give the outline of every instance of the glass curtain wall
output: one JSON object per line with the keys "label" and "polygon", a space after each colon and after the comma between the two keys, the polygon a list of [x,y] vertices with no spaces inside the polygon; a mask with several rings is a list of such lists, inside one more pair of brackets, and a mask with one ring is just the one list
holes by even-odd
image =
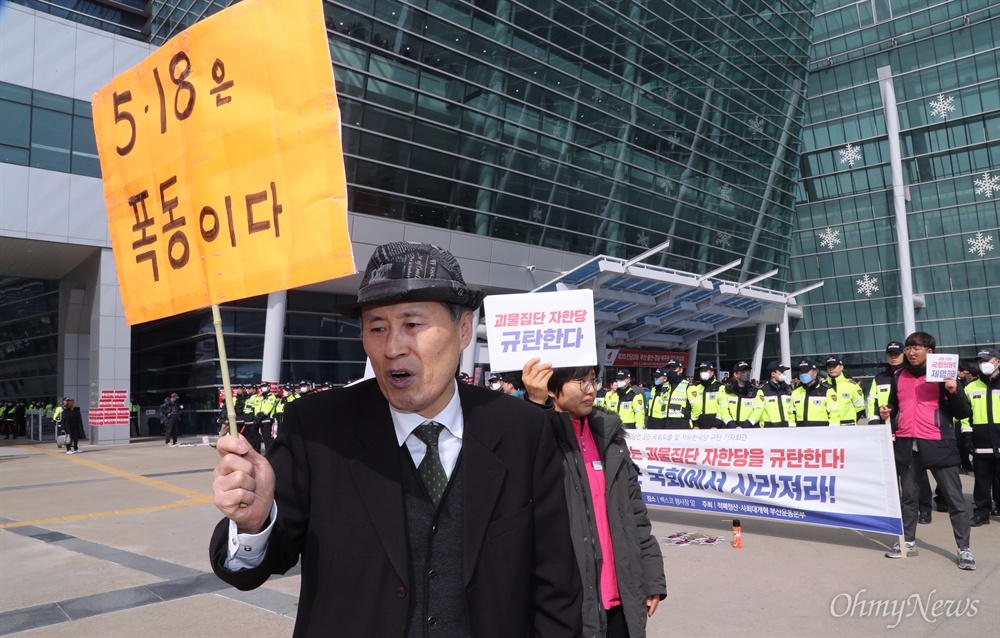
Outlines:
{"label": "glass curtain wall", "polygon": [[978,347],[994,347],[1000,340],[1000,50],[1000,4],[987,0],[965,0],[960,2],[823,0],[817,5],[815,59],[812,65],[791,273],[792,289],[823,280],[825,285],[797,300],[806,306],[804,319],[792,322],[793,355],[824,359],[830,354],[844,355],[848,375],[868,378],[879,372],[887,342],[905,339],[888,139],[876,69],[891,66],[901,129],[901,149],[914,294],[921,295],[926,306],[916,309],[916,328],[935,335],[942,349],[971,359]]}
{"label": "glass curtain wall", "polygon": [[811,19],[809,2],[539,2],[431,0],[365,0],[324,4],[342,114],[351,208],[357,212],[581,253],[629,257],[669,240],[662,264],[700,273],[745,256],[745,267],[729,276],[742,278],[787,266]]}
{"label": "glass curtain wall", "polygon": [[16,277],[0,277],[0,401],[9,399],[44,403],[53,402],[57,395],[58,353],[59,284],[55,281],[30,279]]}
{"label": "glass curtain wall", "polygon": [[[222,384],[221,369],[211,311],[204,309],[161,320],[132,326],[132,345],[133,395],[141,406],[159,406],[171,392],[178,392],[183,399],[187,415],[184,425],[186,433],[208,433],[212,431],[218,403],[217,393]],[[363,376],[365,359],[358,323],[353,320],[330,316],[330,304],[352,301],[336,295],[288,291],[281,378],[262,380],[283,383],[297,383],[303,380],[341,384]],[[224,304],[221,309],[222,326],[232,384],[257,385],[261,380],[266,308],[266,295]]]}

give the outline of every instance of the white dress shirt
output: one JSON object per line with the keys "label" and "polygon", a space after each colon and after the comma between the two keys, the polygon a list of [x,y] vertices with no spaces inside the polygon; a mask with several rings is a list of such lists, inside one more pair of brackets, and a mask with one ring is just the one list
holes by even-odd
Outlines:
{"label": "white dress shirt", "polygon": [[[429,421],[437,422],[444,426],[439,435],[439,451],[441,462],[448,477],[450,479],[456,466],[461,449],[464,430],[464,419],[458,392],[457,381],[454,381],[452,398],[441,412],[429,419],[415,413],[399,411],[390,405],[389,408],[397,441],[400,446],[406,445],[415,466],[419,467],[427,450],[427,445],[412,433],[420,425]],[[229,522],[228,558],[224,566],[231,571],[258,566],[262,562],[267,546],[267,542],[277,515],[276,500],[272,505],[269,525],[258,534],[239,534],[234,520]]]}

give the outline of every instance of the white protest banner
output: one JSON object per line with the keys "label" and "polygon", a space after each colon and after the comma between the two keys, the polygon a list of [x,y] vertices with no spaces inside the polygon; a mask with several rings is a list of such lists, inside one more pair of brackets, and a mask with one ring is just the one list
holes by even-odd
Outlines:
{"label": "white protest banner", "polygon": [[484,301],[490,366],[493,372],[521,370],[526,361],[534,357],[540,357],[543,363],[552,363],[554,367],[571,367],[597,364],[595,332],[593,313],[593,292],[588,289],[543,293],[533,293],[487,296]]}
{"label": "white protest banner", "polygon": [[943,382],[947,378],[957,379],[957,375],[960,357],[956,354],[940,354],[932,353],[927,355],[926,360],[926,371],[925,382]]}
{"label": "white protest banner", "polygon": [[889,425],[883,424],[870,426],[720,430],[627,430],[627,438],[632,458],[641,469],[640,485],[646,504],[713,512],[733,517],[760,517],[898,535],[902,534],[900,506]]}

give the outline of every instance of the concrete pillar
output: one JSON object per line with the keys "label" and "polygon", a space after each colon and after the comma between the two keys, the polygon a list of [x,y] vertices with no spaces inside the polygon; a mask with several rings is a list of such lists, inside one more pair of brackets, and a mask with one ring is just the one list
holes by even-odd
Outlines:
{"label": "concrete pillar", "polygon": [[756,338],[752,363],[751,377],[756,379],[760,379],[767,324],[759,322],[756,326]]}
{"label": "concrete pillar", "polygon": [[790,351],[790,336],[788,306],[783,309],[783,316],[779,331],[780,360],[782,365],[791,368]]}
{"label": "concrete pillar", "polygon": [[288,380],[280,379],[281,368],[287,291],[282,290],[268,293],[262,365],[262,375],[260,381],[265,381],[281,383]]}
{"label": "concrete pillar", "polygon": [[460,371],[464,372],[472,377],[474,375],[476,354],[478,347],[478,329],[480,322],[481,310],[477,309],[472,312],[472,337],[469,344],[464,350],[461,356],[460,363]]}
{"label": "concrete pillar", "polygon": [[698,341],[696,341],[689,347],[688,354],[688,365],[686,371],[686,375],[689,376],[694,377],[696,370],[696,363],[698,348]]}

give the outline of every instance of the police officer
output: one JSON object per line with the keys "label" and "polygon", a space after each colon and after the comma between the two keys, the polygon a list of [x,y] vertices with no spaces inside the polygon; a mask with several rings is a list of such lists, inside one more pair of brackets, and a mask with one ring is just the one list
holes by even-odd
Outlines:
{"label": "police officer", "polygon": [[796,426],[791,400],[792,389],[783,377],[789,368],[781,365],[779,361],[773,361],[768,364],[767,370],[769,378],[762,388],[762,394],[765,406],[762,416],[762,427],[792,427]]}
{"label": "police officer", "polygon": [[887,405],[888,396],[895,371],[902,366],[904,357],[904,346],[902,342],[892,341],[886,346],[885,354],[887,366],[886,370],[876,375],[871,382],[867,404],[868,424],[883,424],[879,411],[880,407]]}
{"label": "police officer", "polygon": [[820,379],[818,370],[815,362],[809,359],[803,359],[798,367],[800,385],[792,391],[792,403],[797,427],[826,426],[839,426],[841,413],[838,403],[837,391],[831,386]]}
{"label": "police officer", "polygon": [[977,354],[981,374],[978,379],[967,386],[965,390],[972,408],[971,424],[974,474],[975,478],[973,495],[974,507],[974,514],[971,525],[976,527],[989,524],[991,513],[996,514],[998,506],[994,499],[1000,496],[994,492],[994,484],[1000,474],[1000,352],[992,348],[983,348]]}
{"label": "police officer", "polygon": [[[68,398],[65,396],[60,405],[54,409],[52,417],[55,423],[57,432],[62,429],[62,416],[67,404]],[[59,448],[64,447],[60,444],[56,444]]]}
{"label": "police officer", "polygon": [[607,388],[602,385],[596,389],[597,390],[594,402],[594,407],[605,407],[605,399],[609,391]]}
{"label": "police officer", "polygon": [[708,362],[704,362],[698,365],[697,380],[688,386],[688,401],[690,409],[691,424],[694,429],[713,429],[724,427],[724,423],[720,416],[719,394],[723,386],[717,381],[714,364]]}
{"label": "police officer", "polygon": [[244,402],[243,416],[242,423],[238,424],[240,433],[246,438],[250,444],[256,451],[260,452],[260,430],[259,425],[256,420],[256,416],[260,405],[263,400],[263,393],[269,390],[269,383],[263,382],[258,385],[258,391],[249,395]]}
{"label": "police officer", "polygon": [[664,370],[657,369],[654,374],[658,383],[651,391],[651,397],[647,425],[648,429],[690,429],[690,407],[688,401],[688,382],[681,374],[681,363],[676,360],[668,360]]}
{"label": "police officer", "polygon": [[830,356],[826,361],[826,369],[828,376],[827,383],[837,392],[840,411],[839,420],[841,425],[856,425],[864,414],[865,405],[860,386],[851,380],[843,376],[844,365],[842,360],[835,356]]}
{"label": "police officer", "polygon": [[727,428],[741,428],[760,427],[764,408],[764,401],[762,391],[751,382],[751,365],[746,362],[739,362],[734,367],[732,376],[729,382],[719,393],[719,413]]}
{"label": "police officer", "polygon": [[648,392],[646,396],[648,397],[647,406],[647,427],[650,429],[664,429],[653,426],[651,422],[653,404],[657,396],[661,391],[662,386],[667,380],[666,371],[665,367],[662,369],[658,368],[653,371],[653,386]]}
{"label": "police officer", "polygon": [[273,435],[272,428],[274,421],[274,417],[278,402],[278,397],[270,391],[270,382],[262,382],[260,385],[260,400],[257,404],[254,416],[254,427],[258,430],[262,444],[261,451],[266,450],[273,440]]}
{"label": "police officer", "polygon": [[629,370],[620,370],[616,376],[616,389],[606,394],[604,401],[604,406],[607,410],[617,414],[622,421],[624,426],[629,429],[645,429],[645,407],[643,394],[636,391],[631,385],[631,376]]}

